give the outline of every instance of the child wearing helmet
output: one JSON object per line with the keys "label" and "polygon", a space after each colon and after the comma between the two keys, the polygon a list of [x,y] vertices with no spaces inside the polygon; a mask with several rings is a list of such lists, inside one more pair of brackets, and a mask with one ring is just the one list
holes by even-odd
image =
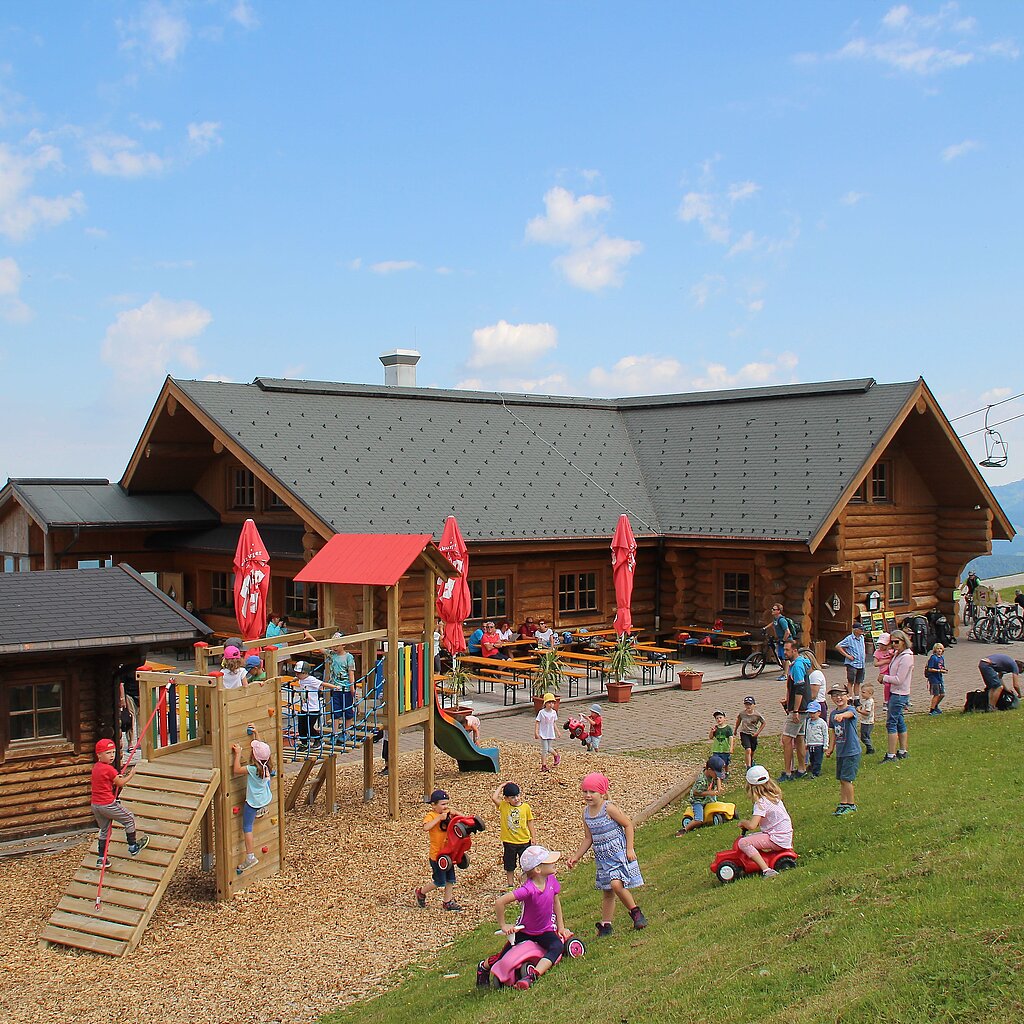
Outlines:
{"label": "child wearing helmet", "polygon": [[739,827],[747,833],[738,842],[738,848],[760,868],[763,878],[775,878],[779,872],[768,867],[762,853],[792,848],[793,841],[793,827],[791,818],[783,803],[781,790],[763,766],[754,765],[746,772],[746,790],[753,803],[751,817],[739,822]]}

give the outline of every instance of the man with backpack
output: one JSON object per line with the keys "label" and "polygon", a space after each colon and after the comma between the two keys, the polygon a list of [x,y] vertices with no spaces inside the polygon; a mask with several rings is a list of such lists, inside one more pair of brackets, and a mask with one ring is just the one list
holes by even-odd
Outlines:
{"label": "man with backpack", "polygon": [[[764,628],[772,628],[775,634],[777,659],[781,665],[785,666],[785,647],[786,641],[791,639],[796,640],[792,626],[792,622],[783,614],[783,606],[777,603],[772,606],[772,620]],[[778,677],[778,681],[785,681],[788,677],[784,670],[782,675]]]}

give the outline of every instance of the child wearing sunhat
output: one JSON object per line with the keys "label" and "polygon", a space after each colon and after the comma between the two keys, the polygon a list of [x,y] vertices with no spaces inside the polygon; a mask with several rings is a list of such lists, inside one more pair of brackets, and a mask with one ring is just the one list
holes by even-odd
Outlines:
{"label": "child wearing sunhat", "polygon": [[545,772],[549,771],[547,760],[548,756],[553,754],[553,764],[556,768],[560,763],[561,757],[559,752],[554,750],[554,744],[556,739],[558,719],[555,696],[550,693],[546,693],[543,698],[543,706],[536,716],[535,725],[535,739],[540,743],[541,753],[541,771]]}
{"label": "child wearing sunhat", "polygon": [[600,746],[603,726],[602,710],[600,705],[596,703],[589,706],[589,712],[581,716],[588,725],[588,734],[585,741],[588,752],[597,752]]}
{"label": "child wearing sunhat", "polygon": [[113,740],[104,738],[98,741],[95,746],[96,762],[93,766],[91,780],[92,791],[91,808],[99,829],[97,868],[103,867],[111,830],[115,821],[125,828],[129,854],[134,858],[149,842],[148,836],[138,836],[132,813],[121,804],[116,791],[128,784],[136,770],[133,766],[122,774],[113,765],[117,746]]}
{"label": "child wearing sunhat", "polygon": [[[535,966],[527,966],[525,977],[515,983],[516,988],[527,989],[541,976],[546,973],[561,956],[564,950],[564,943],[571,934],[565,927],[560,900],[560,884],[556,876],[557,863],[562,854],[538,845],[530,845],[522,854],[520,864],[527,877],[523,885],[497,899],[495,905],[498,923],[502,931],[510,940],[498,956],[503,956],[511,946],[511,941],[519,927],[518,941],[530,940],[538,944],[544,951],[544,955]],[[506,919],[506,908],[517,901],[523,905],[518,924],[509,924]]]}

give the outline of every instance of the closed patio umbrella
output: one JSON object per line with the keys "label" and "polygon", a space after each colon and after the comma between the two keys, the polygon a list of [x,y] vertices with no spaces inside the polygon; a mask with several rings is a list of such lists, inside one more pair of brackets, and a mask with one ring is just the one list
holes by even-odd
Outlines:
{"label": "closed patio umbrella", "polygon": [[616,594],[617,610],[614,626],[617,636],[628,635],[632,628],[631,606],[637,546],[628,516],[621,514],[611,544],[614,588]]}
{"label": "closed patio umbrella", "polygon": [[460,571],[461,575],[448,579],[439,579],[437,585],[436,614],[445,623],[441,642],[453,656],[468,649],[462,627],[471,609],[470,593],[467,580],[469,561],[467,547],[459,529],[455,516],[447,516],[441,538],[438,544],[439,551]]}
{"label": "closed patio umbrella", "polygon": [[236,618],[243,639],[252,640],[264,636],[267,620],[267,596],[269,591],[270,575],[269,555],[253,520],[248,518],[242,527],[234,558],[234,603]]}

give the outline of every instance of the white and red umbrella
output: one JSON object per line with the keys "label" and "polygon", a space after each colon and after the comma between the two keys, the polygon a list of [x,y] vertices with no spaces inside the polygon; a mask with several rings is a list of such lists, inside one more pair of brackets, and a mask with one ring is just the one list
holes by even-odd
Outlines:
{"label": "white and red umbrella", "polygon": [[611,544],[614,589],[616,594],[617,612],[614,624],[615,631],[618,636],[628,635],[632,628],[631,605],[636,559],[637,544],[627,514],[621,514]]}
{"label": "white and red umbrella", "polygon": [[447,650],[454,655],[465,651],[467,647],[462,625],[472,609],[468,581],[469,560],[467,547],[459,529],[455,516],[451,515],[447,519],[437,549],[459,570],[460,576],[437,580],[436,614],[444,623],[442,642]]}
{"label": "white and red umbrella", "polygon": [[270,581],[269,555],[253,520],[247,519],[242,527],[234,558],[234,603],[236,618],[243,639],[252,640],[264,636],[267,620],[267,599]]}

